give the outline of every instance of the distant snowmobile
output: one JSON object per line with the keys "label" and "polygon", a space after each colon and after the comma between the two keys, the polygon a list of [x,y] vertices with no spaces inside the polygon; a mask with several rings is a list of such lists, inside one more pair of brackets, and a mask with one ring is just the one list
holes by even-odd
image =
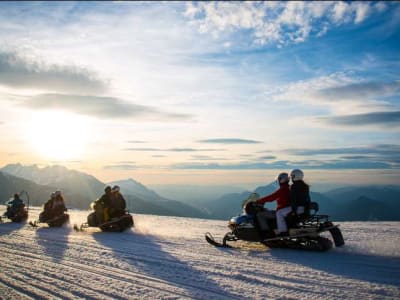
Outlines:
{"label": "distant snowmobile", "polygon": [[[231,247],[228,242],[235,242],[241,240],[249,242],[259,242],[271,248],[285,248],[300,249],[318,251],[326,251],[332,248],[333,245],[330,239],[320,236],[321,233],[329,231],[333,239],[335,246],[339,247],[344,245],[344,240],[340,229],[330,221],[328,215],[316,215],[319,208],[317,202],[311,202],[310,210],[314,213],[298,217],[295,219],[288,217],[286,219],[289,229],[289,236],[281,237],[276,235],[276,218],[275,211],[265,209],[262,204],[258,204],[253,200],[259,197],[254,193],[244,202],[242,214],[233,218],[229,221],[228,226],[232,231],[226,233],[221,243],[216,241],[208,231],[205,235],[206,241],[212,245],[219,247]],[[259,211],[267,210],[267,221],[269,229],[265,231],[260,230],[255,216]]]}
{"label": "distant snowmobile", "polygon": [[[4,222],[3,218],[7,218],[11,220],[11,222],[17,222],[17,223],[21,222],[26,221],[28,217],[29,203],[29,195],[27,192],[23,191],[18,194],[16,194],[18,198],[17,200],[21,202],[17,205],[13,204],[13,200],[9,200],[7,203],[7,211],[2,215],[4,216],[0,216],[0,223]],[[19,197],[23,195],[25,195],[27,199],[27,207],[22,201]]]}
{"label": "distant snowmobile", "polygon": [[74,226],[74,231],[84,231],[85,228],[92,227],[97,227],[101,229],[101,231],[110,232],[122,232],[127,229],[134,226],[134,223],[132,215],[130,215],[128,211],[125,211],[124,214],[118,217],[115,217],[106,222],[98,223],[96,219],[96,212],[90,213],[87,218],[87,222],[82,224],[79,227],[76,223]]}

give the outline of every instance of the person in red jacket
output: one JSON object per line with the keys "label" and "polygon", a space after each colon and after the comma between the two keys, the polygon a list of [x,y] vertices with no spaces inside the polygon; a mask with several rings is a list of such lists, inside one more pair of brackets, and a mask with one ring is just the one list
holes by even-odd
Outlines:
{"label": "person in red jacket", "polygon": [[[257,203],[262,204],[268,202],[277,201],[276,219],[277,221],[277,231],[278,231],[277,235],[282,236],[288,236],[288,230],[285,218],[292,210],[290,201],[289,176],[287,173],[279,173],[277,180],[280,186],[278,190],[271,194],[257,200]],[[265,218],[262,217],[262,214],[257,218],[260,224],[261,230],[265,230],[265,222],[266,224]]]}

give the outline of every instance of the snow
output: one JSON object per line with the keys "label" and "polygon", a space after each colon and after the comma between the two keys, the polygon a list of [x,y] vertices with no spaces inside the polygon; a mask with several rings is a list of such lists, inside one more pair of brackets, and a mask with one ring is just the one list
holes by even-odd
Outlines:
{"label": "snow", "polygon": [[[269,249],[261,245],[243,244],[241,249],[227,249],[215,248],[204,241],[204,233],[210,231],[220,239],[227,230],[226,222],[221,221],[134,214],[135,228],[122,233],[103,233],[94,228],[79,233],[72,230],[71,225],[60,228],[33,228],[26,224],[5,223],[0,225],[0,299],[36,299],[40,298],[63,299],[183,299],[187,298],[202,299],[400,299],[400,222],[345,222],[340,224],[347,244],[342,248],[334,248],[328,252],[323,253],[278,249]],[[80,223],[85,221],[88,211],[70,211],[71,223]],[[40,211],[35,207],[30,213],[30,219],[35,219]]]}

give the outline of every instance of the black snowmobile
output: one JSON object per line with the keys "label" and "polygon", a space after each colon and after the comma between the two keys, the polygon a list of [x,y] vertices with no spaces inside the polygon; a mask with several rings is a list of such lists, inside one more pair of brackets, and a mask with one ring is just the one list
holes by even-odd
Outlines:
{"label": "black snowmobile", "polygon": [[46,224],[50,227],[60,227],[69,222],[69,214],[68,214],[64,212],[64,213],[58,215],[47,219],[41,218],[41,216],[39,216],[39,220],[31,221],[30,220],[29,224],[34,227],[38,227],[40,223],[41,224]]}
{"label": "black snowmobile", "polygon": [[112,217],[109,221],[101,223],[98,222],[96,216],[96,211],[89,214],[87,218],[87,222],[82,224],[78,227],[77,223],[74,226],[74,230],[78,231],[82,231],[86,228],[91,227],[98,227],[101,231],[108,232],[122,232],[129,228],[133,227],[134,223],[132,215],[126,210],[117,217]]}
{"label": "black snowmobile", "polygon": [[43,209],[43,210],[39,215],[39,219],[34,221],[29,222],[30,225],[34,227],[38,227],[38,224],[43,223],[41,224],[46,224],[50,227],[60,227],[69,222],[69,214],[66,213],[67,209],[64,204],[62,206],[58,207],[55,209],[51,208],[51,202],[48,201],[48,202],[44,204]]}
{"label": "black snowmobile", "polygon": [[[331,240],[320,235],[322,232],[330,232],[336,247],[344,246],[344,240],[340,229],[330,221],[328,215],[316,215],[319,208],[317,202],[311,202],[310,209],[308,213],[295,217],[287,217],[286,220],[289,230],[289,235],[284,237],[277,236],[276,231],[276,216],[275,211],[266,209],[262,205],[255,202],[259,195],[254,193],[244,202],[242,214],[233,218],[229,221],[228,226],[231,230],[223,238],[222,243],[216,241],[208,231],[205,235],[207,242],[215,246],[222,247],[232,247],[228,244],[240,240],[250,242],[259,242],[271,248],[283,248],[300,249],[318,251],[326,251],[332,248],[333,244]],[[262,211],[267,211],[266,215],[268,227],[268,230],[261,231],[256,218],[256,214]]]}
{"label": "black snowmobile", "polygon": [[7,218],[11,220],[11,222],[14,222],[19,223],[27,220],[28,216],[29,204],[29,195],[27,192],[23,191],[19,193],[19,196],[25,195],[27,198],[27,206],[24,204],[19,205],[14,212],[11,207],[12,206],[7,205],[7,211],[0,218],[0,223],[4,222],[3,218]]}

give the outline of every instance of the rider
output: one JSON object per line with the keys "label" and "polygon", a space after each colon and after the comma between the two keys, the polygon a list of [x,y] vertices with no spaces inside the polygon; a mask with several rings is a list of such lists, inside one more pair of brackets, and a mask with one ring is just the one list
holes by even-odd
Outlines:
{"label": "rider", "polygon": [[97,223],[101,224],[110,220],[110,210],[112,206],[112,191],[111,187],[107,185],[104,189],[105,193],[97,200],[96,199],[94,208],[95,207]]}
{"label": "rider", "polygon": [[7,211],[3,214],[8,218],[11,218],[17,213],[19,209],[24,207],[25,205],[21,199],[20,198],[18,193],[14,194],[13,198],[12,198],[6,202],[7,207]]}
{"label": "rider", "polygon": [[57,191],[52,193],[51,192],[50,199],[44,204],[43,208],[43,212],[39,214],[39,221],[41,222],[45,222],[62,214],[67,210],[64,200],[61,194],[61,191]]}
{"label": "rider", "polygon": [[112,210],[111,217],[119,217],[123,215],[124,215],[126,207],[126,202],[124,198],[120,192],[120,187],[117,185],[115,185],[112,189]]}
{"label": "rider", "polygon": [[293,214],[301,215],[308,212],[310,203],[309,185],[303,181],[304,175],[303,171],[299,169],[295,169],[291,171],[290,176],[293,183],[290,188],[290,202],[292,209]]}
{"label": "rider", "polygon": [[65,202],[63,197],[61,191],[56,191],[55,193],[55,197],[53,201],[52,210],[54,215],[57,216],[63,214],[67,209],[65,205]]}
{"label": "rider", "polygon": [[[276,216],[278,236],[288,236],[288,230],[285,218],[291,211],[292,209],[290,205],[289,174],[285,173],[280,173],[277,178],[280,188],[273,193],[257,200],[256,202],[259,204],[263,204],[267,202],[271,202],[277,199],[277,207]],[[258,219],[259,223],[262,230],[267,229],[263,225],[265,226],[265,217],[264,219],[261,213]]]}

